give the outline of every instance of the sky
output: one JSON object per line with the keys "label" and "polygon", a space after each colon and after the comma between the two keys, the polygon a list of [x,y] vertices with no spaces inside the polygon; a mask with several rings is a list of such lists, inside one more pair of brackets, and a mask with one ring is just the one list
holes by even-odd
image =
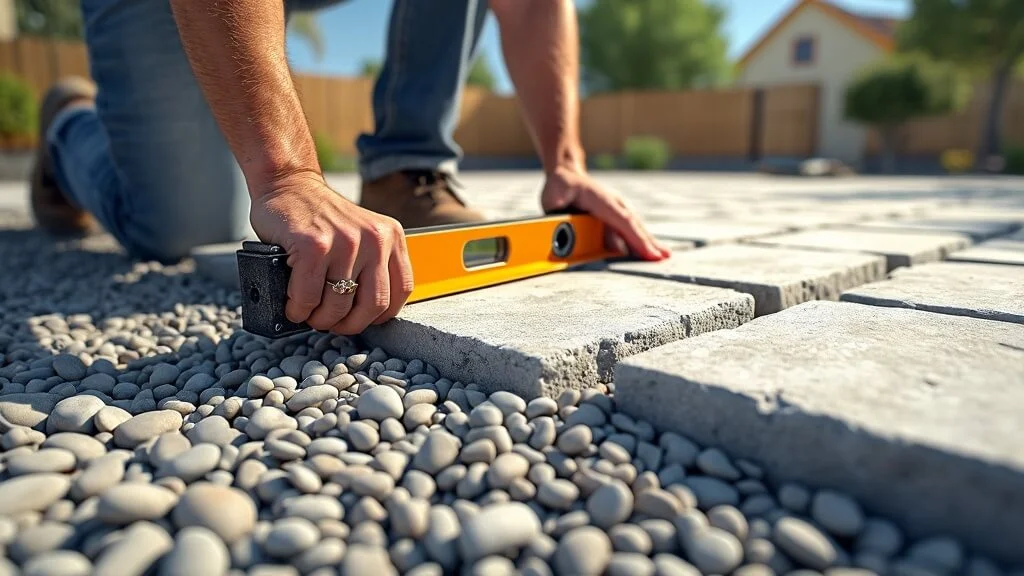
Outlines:
{"label": "sky", "polygon": [[[294,38],[289,43],[289,57],[296,72],[350,76],[358,73],[364,59],[382,59],[391,2],[384,0],[347,0],[320,12],[318,16],[325,39],[325,54],[318,61],[304,42]],[[725,30],[730,42],[730,57],[738,57],[766,31],[774,21],[783,15],[797,0],[718,0],[727,6],[729,14]],[[499,37],[494,17],[490,15],[483,34],[481,50],[497,77],[497,91],[508,94],[512,89],[501,57]],[[836,4],[851,10],[896,16],[907,16],[912,0],[831,0]],[[578,6],[585,6],[589,0],[575,0]]]}

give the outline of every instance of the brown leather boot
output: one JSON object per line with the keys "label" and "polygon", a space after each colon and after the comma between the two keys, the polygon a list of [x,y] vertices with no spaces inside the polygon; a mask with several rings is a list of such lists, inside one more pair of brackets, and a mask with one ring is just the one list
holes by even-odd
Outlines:
{"label": "brown leather boot", "polygon": [[455,181],[450,175],[429,170],[409,170],[390,174],[376,180],[362,183],[360,207],[394,218],[406,229],[418,228],[440,225],[478,222],[488,220],[484,214],[468,207],[455,191]]}
{"label": "brown leather boot", "polygon": [[53,174],[52,160],[49,155],[46,142],[46,132],[56,115],[67,106],[74,103],[93,103],[97,90],[90,80],[78,77],[68,77],[59,81],[46,92],[40,104],[38,134],[38,145],[30,183],[30,203],[34,219],[39,226],[52,234],[62,236],[79,236],[98,231],[100,227],[91,214],[70,202],[65,194],[61,191]]}

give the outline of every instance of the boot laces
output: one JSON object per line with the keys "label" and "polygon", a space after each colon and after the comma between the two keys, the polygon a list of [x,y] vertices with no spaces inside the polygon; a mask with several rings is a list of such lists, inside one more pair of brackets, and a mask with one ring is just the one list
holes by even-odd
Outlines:
{"label": "boot laces", "polygon": [[435,206],[442,197],[452,198],[461,203],[460,199],[454,190],[460,186],[453,175],[435,171],[410,171],[406,174],[412,179],[415,185],[412,196],[419,198],[428,197]]}

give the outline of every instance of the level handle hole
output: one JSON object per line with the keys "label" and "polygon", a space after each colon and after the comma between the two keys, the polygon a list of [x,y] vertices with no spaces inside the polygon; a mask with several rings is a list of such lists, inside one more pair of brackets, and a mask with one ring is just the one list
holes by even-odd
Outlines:
{"label": "level handle hole", "polygon": [[504,237],[495,237],[474,240],[467,242],[464,247],[463,254],[463,264],[466,269],[473,269],[506,263],[508,256],[508,239]]}
{"label": "level handle hole", "polygon": [[561,258],[567,257],[572,253],[575,243],[575,231],[572,225],[566,221],[557,226],[553,234],[552,243],[552,252],[556,257]]}

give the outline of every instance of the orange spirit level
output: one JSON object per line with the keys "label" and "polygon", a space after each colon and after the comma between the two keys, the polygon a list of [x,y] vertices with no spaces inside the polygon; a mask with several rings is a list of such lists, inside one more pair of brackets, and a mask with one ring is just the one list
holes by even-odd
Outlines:
{"label": "orange spirit level", "polygon": [[[406,230],[406,241],[416,286],[407,304],[559,271],[573,266],[625,255],[605,246],[605,225],[591,215],[566,214],[527,219],[497,221],[480,224],[443,226]],[[287,255],[281,247],[257,242],[244,242],[242,249],[236,252],[242,296],[243,329],[258,335],[277,338],[309,330],[308,325],[289,322],[284,313],[290,270],[286,263]]]}

